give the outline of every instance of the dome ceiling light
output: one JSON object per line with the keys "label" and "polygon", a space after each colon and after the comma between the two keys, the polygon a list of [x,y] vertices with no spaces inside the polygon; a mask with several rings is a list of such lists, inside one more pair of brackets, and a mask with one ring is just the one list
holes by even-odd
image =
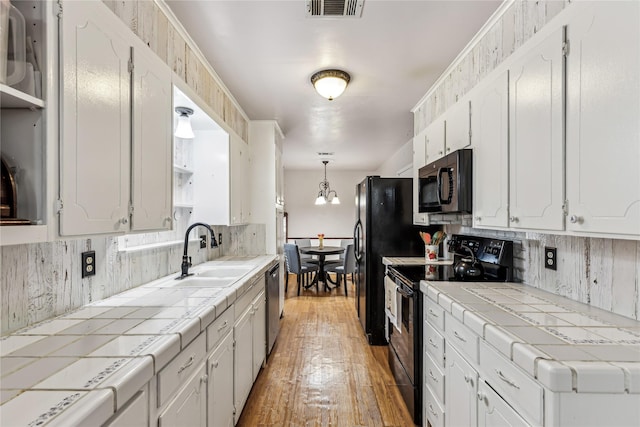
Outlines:
{"label": "dome ceiling light", "polygon": [[189,115],[193,115],[194,111],[193,109],[186,107],[175,107],[175,112],[179,114],[178,122],[176,128],[174,135],[179,138],[186,139],[193,139],[195,136],[191,124]]}
{"label": "dome ceiling light", "polygon": [[331,101],[341,95],[346,88],[350,80],[350,75],[344,71],[336,69],[330,69],[317,72],[311,76],[311,82],[318,93],[324,97]]}

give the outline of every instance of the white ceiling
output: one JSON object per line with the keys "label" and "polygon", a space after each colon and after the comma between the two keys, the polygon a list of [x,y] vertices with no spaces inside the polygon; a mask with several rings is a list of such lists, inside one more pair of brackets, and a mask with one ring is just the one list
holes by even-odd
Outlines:
{"label": "white ceiling", "polygon": [[[276,119],[285,135],[283,161],[287,169],[322,169],[318,152],[335,152],[330,168],[346,170],[375,170],[413,136],[413,123],[411,110],[502,2],[490,0],[412,0],[365,0],[361,18],[307,18],[305,0],[274,1],[270,0],[165,0],[251,120]],[[351,74],[351,82],[342,96],[332,101],[320,97],[314,90],[309,79],[314,72],[326,68],[339,68]]]}

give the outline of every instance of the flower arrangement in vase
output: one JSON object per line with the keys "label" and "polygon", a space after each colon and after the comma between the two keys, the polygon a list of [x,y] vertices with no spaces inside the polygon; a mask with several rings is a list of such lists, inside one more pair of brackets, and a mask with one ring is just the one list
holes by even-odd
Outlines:
{"label": "flower arrangement in vase", "polygon": [[323,249],[324,245],[324,234],[317,234],[319,242],[318,247],[321,249]]}

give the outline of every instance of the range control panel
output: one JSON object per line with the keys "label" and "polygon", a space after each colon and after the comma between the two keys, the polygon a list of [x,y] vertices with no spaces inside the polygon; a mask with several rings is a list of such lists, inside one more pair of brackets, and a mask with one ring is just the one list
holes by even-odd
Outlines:
{"label": "range control panel", "polygon": [[452,235],[449,240],[448,245],[449,252],[454,253],[459,256],[466,257],[470,256],[469,252],[465,247],[469,248],[474,254],[477,259],[483,262],[491,264],[500,265],[505,262],[510,263],[512,258],[512,252],[513,244],[511,241],[473,236],[456,235]]}

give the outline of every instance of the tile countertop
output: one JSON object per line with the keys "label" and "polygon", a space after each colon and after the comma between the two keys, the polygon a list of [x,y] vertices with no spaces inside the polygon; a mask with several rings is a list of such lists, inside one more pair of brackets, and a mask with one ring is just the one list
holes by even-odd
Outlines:
{"label": "tile countertop", "polygon": [[193,272],[212,266],[230,267],[237,266],[253,266],[228,287],[178,287],[180,282],[172,282],[177,273],[83,307],[71,313],[33,325],[0,339],[0,425],[101,425],[118,410],[143,386],[245,292],[253,277],[264,272],[276,259],[275,255],[251,257],[226,257],[195,266]]}
{"label": "tile countertop", "polygon": [[455,318],[462,322],[491,345],[551,391],[566,392],[640,393],[640,322],[523,284],[514,283],[464,282],[433,282],[421,281],[421,291]]}

